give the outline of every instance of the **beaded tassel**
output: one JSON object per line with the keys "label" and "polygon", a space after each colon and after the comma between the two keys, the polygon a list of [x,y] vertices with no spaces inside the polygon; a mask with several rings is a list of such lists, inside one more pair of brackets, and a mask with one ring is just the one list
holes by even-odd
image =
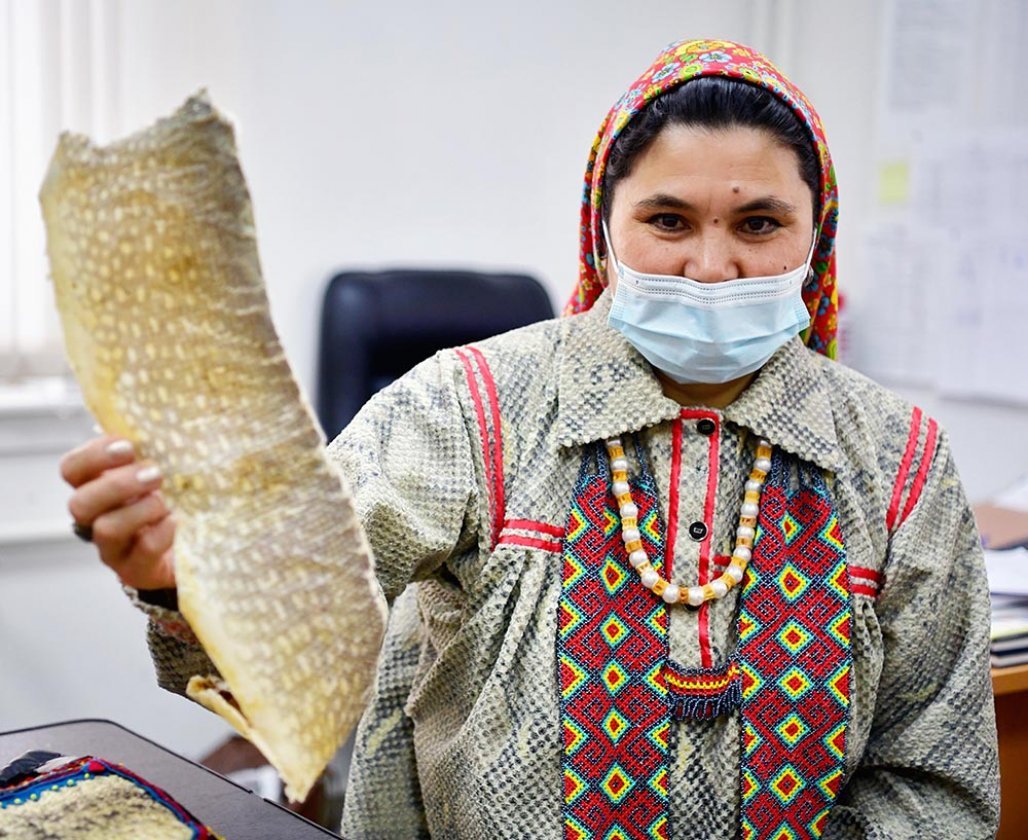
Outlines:
{"label": "beaded tassel", "polygon": [[632,499],[628,478],[628,462],[619,437],[605,441],[611,468],[612,481],[611,488],[619,507],[621,517],[622,537],[630,563],[640,576],[641,583],[669,604],[683,603],[697,607],[708,601],[722,598],[737,584],[742,581],[746,567],[751,559],[761,493],[768,472],[771,468],[771,445],[766,439],[759,440],[753,467],[745,484],[745,493],[736,534],[736,543],[729,565],[719,577],[709,583],[683,588],[663,578],[652,566],[643,546],[638,528],[638,509]]}

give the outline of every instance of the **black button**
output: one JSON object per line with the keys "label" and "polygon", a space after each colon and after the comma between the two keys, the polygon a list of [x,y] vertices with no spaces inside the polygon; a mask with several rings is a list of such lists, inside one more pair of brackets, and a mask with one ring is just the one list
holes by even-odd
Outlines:
{"label": "black button", "polygon": [[716,430],[716,425],[714,421],[708,418],[698,420],[697,427],[698,432],[707,436],[712,435]]}
{"label": "black button", "polygon": [[707,526],[702,521],[696,521],[689,525],[688,531],[691,538],[697,541],[702,541],[706,536],[708,532]]}

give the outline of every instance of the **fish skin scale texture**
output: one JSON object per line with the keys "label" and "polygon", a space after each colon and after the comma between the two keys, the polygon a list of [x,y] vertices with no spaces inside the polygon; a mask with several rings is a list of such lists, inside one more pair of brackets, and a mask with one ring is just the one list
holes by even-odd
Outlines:
{"label": "fish skin scale texture", "polygon": [[323,437],[287,363],[272,323],[259,263],[252,209],[230,126],[201,94],[146,130],[102,148],[82,136],[62,134],[41,190],[53,282],[69,360],[87,405],[105,431],[131,439],[141,457],[153,459],[165,474],[162,492],[176,519],[175,569],[180,609],[220,673],[195,675],[187,693],[223,717],[262,751],[283,777],[289,798],[301,801],[359,718],[367,699],[384,630],[387,609],[374,575],[372,555],[345,480],[325,456]]}

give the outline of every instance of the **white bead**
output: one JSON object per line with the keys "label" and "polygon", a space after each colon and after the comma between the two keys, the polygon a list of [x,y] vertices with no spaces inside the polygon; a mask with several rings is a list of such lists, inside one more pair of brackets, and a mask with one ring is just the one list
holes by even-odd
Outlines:
{"label": "white bead", "polygon": [[612,489],[615,496],[620,496],[630,492],[630,487],[626,482],[616,481],[612,483]]}
{"label": "white bead", "polygon": [[741,505],[741,515],[747,517],[757,517],[759,510],[758,504],[746,502]]}
{"label": "white bead", "polygon": [[771,470],[771,461],[766,458],[757,458],[754,462],[754,468],[765,473]]}
{"label": "white bead", "polygon": [[658,573],[652,569],[646,569],[641,575],[641,584],[648,589],[652,589],[659,579]]}
{"label": "white bead", "polygon": [[745,483],[745,490],[749,492],[758,492],[762,489],[763,483],[760,481],[753,479],[748,479]]}
{"label": "white bead", "polygon": [[608,448],[619,447],[622,445],[619,437],[614,437],[607,440],[606,443]]}
{"label": "white bead", "polygon": [[620,513],[623,518],[635,518],[638,514],[638,508],[634,503],[628,502],[620,508]]}
{"label": "white bead", "polygon": [[721,579],[719,578],[710,583],[716,598],[723,598],[727,593],[728,589],[726,583]]}
{"label": "white bead", "polygon": [[678,602],[680,595],[680,587],[674,584],[669,584],[665,589],[662,595],[663,600],[669,604],[673,604]]}
{"label": "white bead", "polygon": [[744,574],[743,570],[737,566],[733,565],[730,565],[725,572],[729,577],[737,583],[741,582]]}
{"label": "white bead", "polygon": [[640,532],[634,528],[623,529],[622,536],[623,541],[627,543],[638,540],[641,538]]}
{"label": "white bead", "polygon": [[687,595],[687,600],[690,606],[700,606],[704,602],[703,589],[697,586],[693,586],[688,588]]}
{"label": "white bead", "polygon": [[627,459],[619,457],[612,460],[611,465],[612,470],[617,471],[627,471],[628,467]]}
{"label": "white bead", "polygon": [[745,546],[739,545],[734,549],[733,556],[737,557],[748,562],[751,558],[751,550]]}
{"label": "white bead", "polygon": [[630,564],[635,568],[637,568],[648,561],[648,558],[646,552],[640,549],[630,553],[629,558]]}
{"label": "white bead", "polygon": [[751,539],[755,537],[755,529],[751,527],[747,526],[741,526],[737,528],[737,537],[742,538],[747,538]]}
{"label": "white bead", "polygon": [[758,447],[771,448],[771,443],[767,440],[762,438],[758,440]]}

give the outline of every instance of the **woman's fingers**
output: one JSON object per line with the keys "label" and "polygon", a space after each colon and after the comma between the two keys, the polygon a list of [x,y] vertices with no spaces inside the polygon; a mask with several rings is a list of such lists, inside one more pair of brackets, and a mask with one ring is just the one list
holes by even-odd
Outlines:
{"label": "woman's fingers", "polygon": [[143,528],[137,535],[128,553],[122,561],[112,567],[124,584],[140,589],[150,589],[173,588],[175,584],[173,556],[172,549],[174,538],[175,526],[173,518],[169,514],[157,522]]}
{"label": "woman's fingers", "polygon": [[158,492],[151,492],[122,507],[115,508],[99,515],[93,522],[92,529],[93,542],[97,545],[103,559],[110,565],[110,561],[120,562],[128,553],[139,532],[145,527],[157,523],[168,515],[169,510]]}
{"label": "woman's fingers", "polygon": [[75,522],[92,528],[92,538],[104,563],[115,571],[124,584],[143,589],[173,587],[175,583],[172,548],[175,527],[169,511],[158,491],[162,478],[159,468],[153,462],[137,461],[133,445],[125,439],[107,435],[93,439],[65,455],[61,462],[61,475],[74,489],[67,508]]}
{"label": "woman's fingers", "polygon": [[79,486],[72,495],[68,507],[74,520],[84,525],[92,525],[99,516],[124,506],[137,498],[157,489],[160,485],[162,476],[159,468],[151,462],[130,462],[104,471],[99,476]]}
{"label": "woman's fingers", "polygon": [[66,454],[61,460],[60,469],[63,479],[73,487],[77,488],[98,477],[106,470],[133,462],[135,458],[134,446],[127,440],[113,436],[107,435],[89,441]]}

